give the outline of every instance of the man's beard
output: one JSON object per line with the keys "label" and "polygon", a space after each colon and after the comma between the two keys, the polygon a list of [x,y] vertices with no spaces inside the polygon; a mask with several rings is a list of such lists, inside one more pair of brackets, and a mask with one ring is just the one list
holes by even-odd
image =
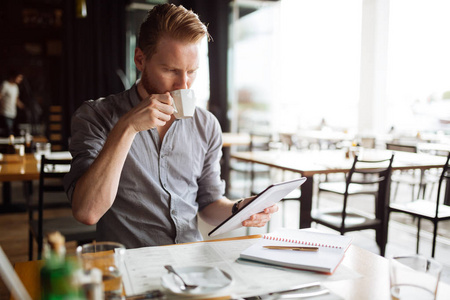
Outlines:
{"label": "man's beard", "polygon": [[159,92],[158,91],[155,87],[151,85],[148,74],[148,73],[145,68],[142,73],[141,79],[141,83],[144,89],[147,93],[149,96],[153,94],[161,94],[163,93]]}

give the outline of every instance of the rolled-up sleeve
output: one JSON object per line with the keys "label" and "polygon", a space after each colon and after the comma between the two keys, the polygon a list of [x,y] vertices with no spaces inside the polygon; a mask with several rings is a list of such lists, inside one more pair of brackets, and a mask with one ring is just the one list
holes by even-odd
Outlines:
{"label": "rolled-up sleeve", "polygon": [[77,181],[89,168],[103,147],[107,136],[105,128],[109,126],[104,122],[105,118],[99,116],[97,112],[90,106],[90,102],[85,102],[75,113],[72,118],[71,126],[72,130],[71,141],[69,149],[72,155],[71,169],[64,179],[64,184],[65,190],[70,201],[72,201],[72,196],[75,185]]}

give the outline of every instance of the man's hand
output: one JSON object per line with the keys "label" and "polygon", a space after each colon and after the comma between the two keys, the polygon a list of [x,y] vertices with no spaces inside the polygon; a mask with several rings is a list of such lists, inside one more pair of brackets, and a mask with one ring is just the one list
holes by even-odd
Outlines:
{"label": "man's hand", "polygon": [[[232,212],[232,206],[237,203],[224,197],[218,200],[211,203],[199,212],[203,220],[209,224],[214,226],[218,225],[228,218]],[[248,227],[262,227],[269,221],[272,214],[278,211],[278,207],[276,204],[264,209],[263,211],[253,215],[248,219],[242,222],[242,225]],[[238,204],[238,210],[244,207],[247,203],[251,201],[254,197],[246,198]]]}
{"label": "man's hand", "polygon": [[[279,210],[278,206],[279,205],[275,204],[274,205],[266,208],[261,212],[253,215],[248,219],[242,222],[242,225],[246,227],[261,227],[265,226],[267,222],[271,220],[271,215]],[[254,199],[254,195],[253,197],[246,198],[240,203],[239,208],[241,208],[245,206],[248,202]]]}
{"label": "man's hand", "polygon": [[153,94],[143,100],[126,114],[124,117],[124,119],[131,123],[133,129],[137,132],[148,130],[159,126],[163,126],[170,120],[172,115],[174,111],[172,104],[173,100],[169,92],[162,94]]}

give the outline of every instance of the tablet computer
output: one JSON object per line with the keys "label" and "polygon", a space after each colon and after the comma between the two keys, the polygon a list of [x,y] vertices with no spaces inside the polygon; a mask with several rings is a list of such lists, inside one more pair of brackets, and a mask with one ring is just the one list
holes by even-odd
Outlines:
{"label": "tablet computer", "polygon": [[278,202],[296,188],[302,185],[306,181],[306,177],[296,179],[282,182],[270,185],[263,191],[257,195],[236,213],[232,215],[220,224],[210,232],[209,231],[208,236],[215,236],[242,227],[242,222],[254,214],[258,213]]}

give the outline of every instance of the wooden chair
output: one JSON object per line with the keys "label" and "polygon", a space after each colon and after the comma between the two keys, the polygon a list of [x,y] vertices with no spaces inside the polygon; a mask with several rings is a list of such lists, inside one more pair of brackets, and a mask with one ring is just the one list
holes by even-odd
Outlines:
{"label": "wooden chair", "polygon": [[[371,229],[376,230],[376,240],[380,250],[380,254],[384,257],[387,238],[386,223],[386,207],[389,203],[390,189],[390,179],[394,154],[390,158],[375,160],[363,160],[356,155],[345,182],[324,182],[319,184],[319,195],[324,192],[332,193],[343,196],[342,208],[325,210],[316,209],[311,212],[312,221],[338,231],[343,235],[347,232]],[[357,195],[373,195],[375,199],[375,215],[363,214],[348,208],[349,197]]]}
{"label": "wooden chair", "polygon": [[77,241],[79,244],[91,241],[95,239],[96,225],[89,226],[76,221],[73,215],[57,217],[48,217],[47,214],[53,210],[64,207],[70,207],[69,201],[65,195],[62,180],[65,175],[69,170],[71,160],[63,159],[48,159],[43,155],[41,161],[38,201],[37,205],[30,203],[28,204],[29,216],[29,259],[33,260],[33,237],[36,241],[38,246],[38,259],[41,259],[43,247],[43,240],[46,233],[53,231],[58,231],[65,236],[66,241]]}
{"label": "wooden chair", "polygon": [[52,146],[52,151],[61,151],[66,149],[67,147],[64,141],[65,141],[63,134],[63,110],[62,106],[58,105],[51,105],[48,110],[48,114],[47,129],[47,135],[48,139]]}
{"label": "wooden chair", "polygon": [[441,221],[450,220],[450,183],[449,185],[450,173],[449,163],[450,157],[450,152],[444,165],[439,179],[436,199],[418,199],[412,202],[400,203],[391,203],[388,207],[388,222],[390,213],[401,213],[408,214],[418,219],[417,224],[417,236],[416,251],[418,254],[419,248],[421,219],[425,219],[431,221],[434,227],[433,233],[432,256],[434,258],[435,253],[438,223]]}

